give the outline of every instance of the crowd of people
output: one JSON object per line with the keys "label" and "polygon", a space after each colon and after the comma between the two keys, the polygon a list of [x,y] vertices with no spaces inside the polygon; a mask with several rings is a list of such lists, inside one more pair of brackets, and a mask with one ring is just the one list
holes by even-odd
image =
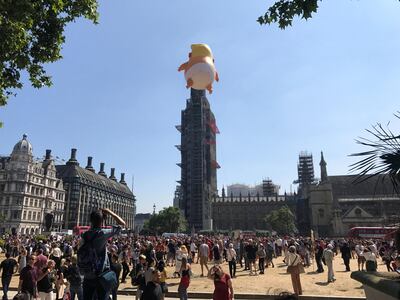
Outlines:
{"label": "crowd of people", "polygon": [[[234,282],[238,268],[248,272],[248,276],[263,276],[268,268],[274,268],[276,262],[285,263],[292,282],[294,295],[302,295],[301,276],[314,260],[316,267],[316,272],[321,273],[327,269],[327,283],[336,281],[333,261],[340,256],[345,267],[345,271],[350,271],[350,259],[356,259],[359,271],[376,271],[378,258],[383,260],[388,272],[400,269],[400,257],[391,241],[344,240],[337,240],[283,237],[258,237],[198,236],[153,237],[120,235],[121,229],[126,223],[109,209],[91,212],[91,228],[79,237],[49,237],[45,240],[37,241],[34,237],[24,236],[9,236],[4,247],[5,258],[0,264],[2,275],[3,300],[7,300],[11,279],[14,274],[19,273],[18,299],[67,300],[117,299],[117,293],[120,283],[130,282],[136,289],[136,300],[162,300],[168,291],[168,275],[179,278],[178,293],[180,299],[184,300],[188,299],[188,290],[193,279],[192,264],[200,264],[200,277],[208,277],[214,284],[213,300],[229,300],[234,298]],[[120,226],[104,229],[103,223],[104,215],[110,215]],[[173,272],[168,274],[166,267],[172,268]],[[225,271],[223,262],[228,263]]]}

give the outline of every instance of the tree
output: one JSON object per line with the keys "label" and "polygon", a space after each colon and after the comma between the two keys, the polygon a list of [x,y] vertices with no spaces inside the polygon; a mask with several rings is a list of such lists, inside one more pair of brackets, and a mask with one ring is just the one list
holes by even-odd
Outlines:
{"label": "tree", "polygon": [[187,223],[185,219],[178,208],[174,207],[167,207],[162,210],[157,214],[152,215],[150,219],[146,221],[143,228],[145,232],[150,232],[157,235],[161,234],[165,232],[174,233],[179,232],[183,232],[187,230]]}
{"label": "tree", "polygon": [[291,26],[293,21],[294,17],[298,16],[306,20],[312,17],[312,14],[317,12],[318,6],[318,2],[323,0],[279,0],[274,3],[267,11],[264,16],[260,16],[257,20],[261,25],[275,23],[279,23],[279,28],[284,29],[288,26]]}
{"label": "tree", "polygon": [[318,8],[318,1],[322,0],[279,0],[272,5],[263,16],[260,16],[257,21],[262,25],[266,24],[277,23],[279,24],[279,28],[284,29],[288,26],[292,26],[293,17],[298,16],[306,20],[312,17],[312,13],[316,13]]}
{"label": "tree", "polygon": [[0,77],[0,106],[5,106],[10,95],[15,95],[15,90],[23,87],[21,79],[21,72],[26,71],[33,87],[38,88],[52,85],[51,77],[46,72],[44,68],[44,64],[54,62],[62,58],[61,53],[62,46],[65,41],[64,30],[67,24],[74,21],[78,18],[83,17],[97,23],[98,18],[97,7],[98,5],[97,0],[42,0],[38,1],[26,0],[1,0],[0,5],[0,62],[1,66]]}
{"label": "tree", "polygon": [[[356,182],[361,182],[376,176],[380,177],[383,182],[385,176],[389,176],[390,179],[396,192],[400,192],[399,188],[400,184],[400,134],[394,134],[388,127],[384,128],[379,122],[369,130],[365,130],[372,135],[373,139],[364,138],[360,138],[355,142],[369,148],[368,151],[365,151],[358,153],[351,154],[350,156],[361,157],[361,160],[351,165],[350,172],[357,172],[358,174]],[[400,120],[400,112],[394,116]]]}
{"label": "tree", "polygon": [[272,229],[278,232],[278,234],[292,234],[297,232],[298,231],[295,225],[295,217],[287,205],[283,205],[280,209],[276,210],[274,210],[266,216],[264,220],[266,221],[271,228]]}

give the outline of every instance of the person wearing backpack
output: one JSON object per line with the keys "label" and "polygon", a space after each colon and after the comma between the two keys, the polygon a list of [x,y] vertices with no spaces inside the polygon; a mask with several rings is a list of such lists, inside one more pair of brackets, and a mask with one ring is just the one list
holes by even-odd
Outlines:
{"label": "person wearing backpack", "polygon": [[124,220],[109,209],[102,209],[97,211],[93,211],[90,215],[91,228],[82,234],[81,244],[78,250],[78,266],[84,277],[83,284],[83,296],[84,300],[92,300],[94,295],[96,294],[98,300],[104,300],[108,299],[111,291],[118,284],[115,273],[110,268],[110,262],[107,253],[107,241],[112,237],[119,234],[121,231],[121,226],[113,226],[112,229],[102,229],[104,217],[108,215],[112,217],[119,225],[124,226],[126,224]]}

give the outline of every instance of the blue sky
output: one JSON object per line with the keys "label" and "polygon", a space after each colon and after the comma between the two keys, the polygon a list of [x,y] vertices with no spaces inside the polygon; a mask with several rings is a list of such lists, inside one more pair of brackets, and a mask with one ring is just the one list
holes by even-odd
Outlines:
{"label": "blue sky", "polygon": [[213,50],[220,79],[214,86],[214,93],[208,97],[221,132],[217,140],[217,159],[222,168],[218,172],[218,186],[239,183],[255,184],[268,177],[282,186],[281,192],[288,191],[297,174],[296,164],[299,152],[305,150],[314,153],[315,172],[319,175],[319,153],[323,149],[329,175],[348,174],[348,165],[355,161],[347,155],[364,149],[353,141],[359,136],[367,136],[364,130],[375,123],[392,121],[391,129],[400,130],[399,122],[392,114],[399,110],[400,82],[400,5],[399,1],[351,0],[322,1],[318,14],[308,21],[295,20],[292,28],[282,31],[275,26],[259,26],[256,20],[273,1],[136,1],[100,1],[100,23],[96,26],[84,19],[68,26],[63,53],[64,59],[46,67],[53,77],[54,87],[35,90],[28,85],[0,111],[0,119],[5,123],[0,132],[0,154],[9,154],[15,144],[25,132],[33,145],[35,156],[42,156],[46,149],[52,149],[52,154],[68,159],[71,148],[75,147],[80,164],[85,166],[87,156],[93,156],[96,170],[101,162],[105,162],[108,175],[114,166],[117,173],[126,172],[128,180],[134,175],[134,192],[137,197],[137,212],[150,212],[154,202],[158,210],[172,204],[173,193],[181,172],[176,165],[181,157],[174,145],[180,143],[180,137],[174,126],[180,123],[180,114],[189,95],[182,75],[176,68],[185,61],[192,43],[208,43]]}

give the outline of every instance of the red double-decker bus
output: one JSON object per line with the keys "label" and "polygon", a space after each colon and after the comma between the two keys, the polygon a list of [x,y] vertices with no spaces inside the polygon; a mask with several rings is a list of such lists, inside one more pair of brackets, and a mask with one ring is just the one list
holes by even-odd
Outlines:
{"label": "red double-decker bus", "polygon": [[394,227],[354,227],[349,230],[349,237],[356,238],[367,238],[380,239],[384,239],[387,234],[392,232],[396,230],[398,228]]}
{"label": "red double-decker bus", "polygon": [[[73,234],[79,236],[83,233],[89,230],[90,228],[90,226],[78,226],[80,225],[73,227]],[[111,226],[102,226],[102,229],[110,229],[113,227]]]}

